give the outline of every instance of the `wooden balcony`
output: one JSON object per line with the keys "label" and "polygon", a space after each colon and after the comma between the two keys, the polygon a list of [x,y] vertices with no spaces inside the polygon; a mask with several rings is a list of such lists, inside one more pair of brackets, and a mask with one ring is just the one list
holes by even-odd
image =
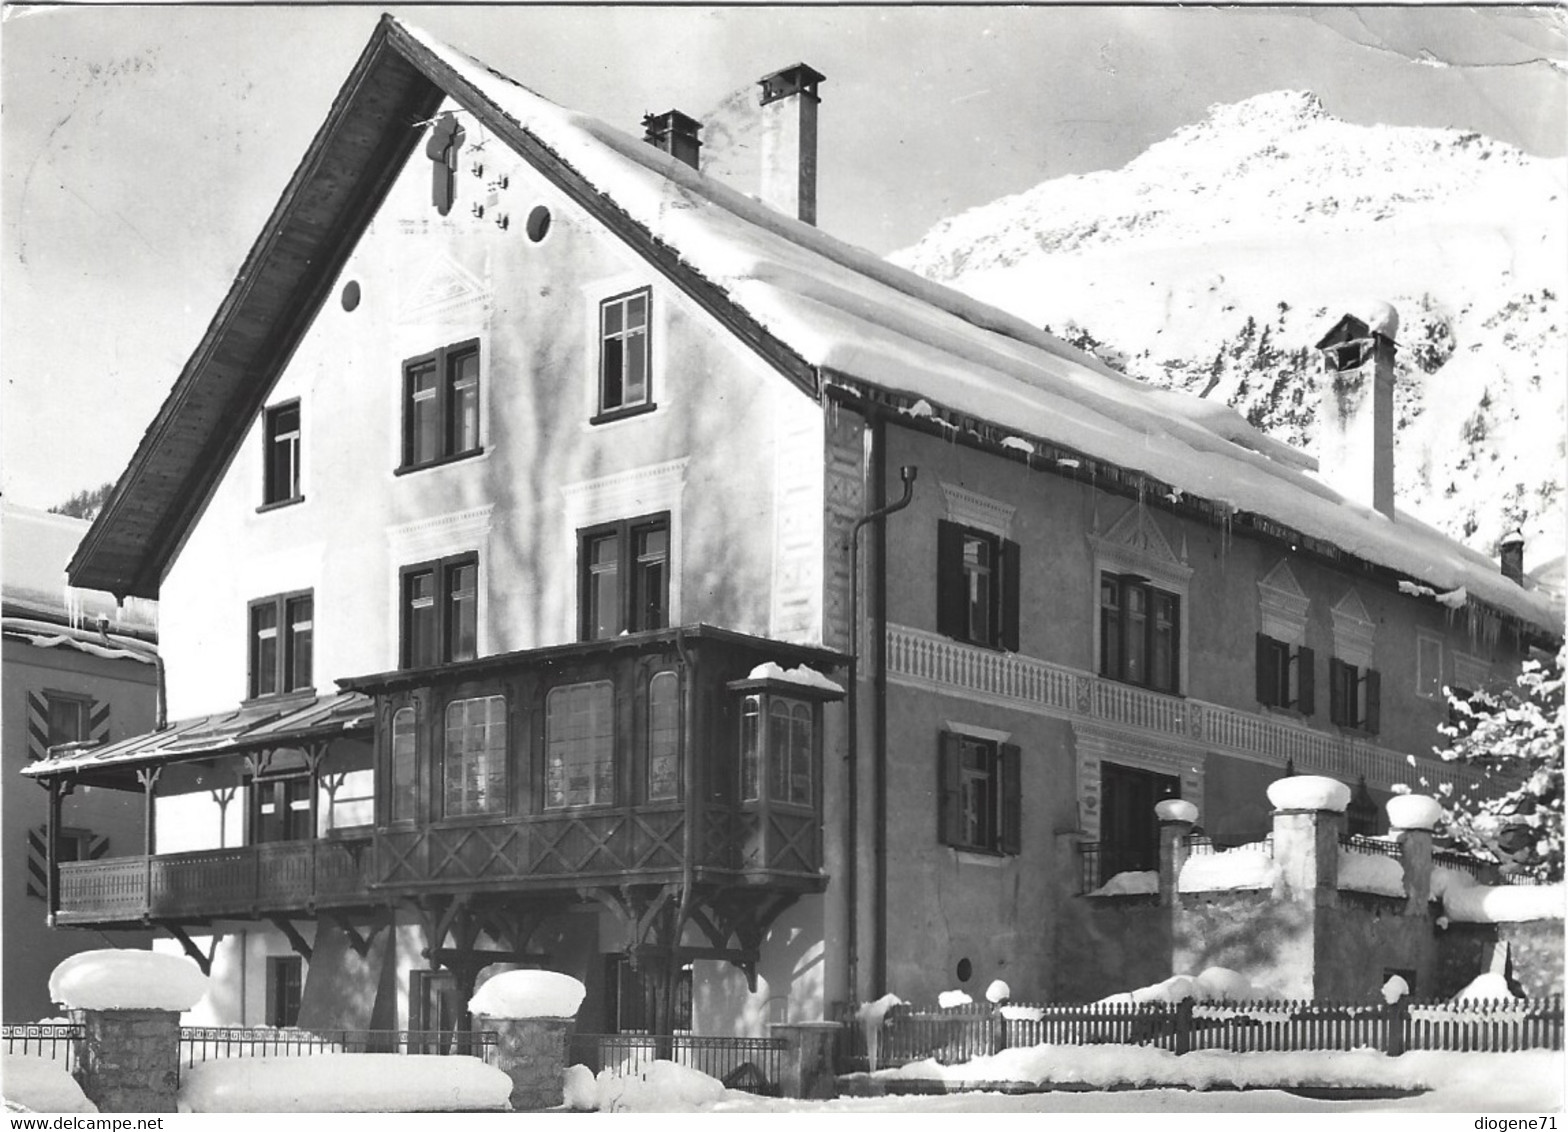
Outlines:
{"label": "wooden balcony", "polygon": [[369,872],[369,839],[282,842],[245,847],[67,863],[60,865],[60,907],[56,919],[60,925],[110,926],[139,924],[149,920],[204,920],[228,916],[247,918],[270,915],[308,913],[323,908],[370,904]]}
{"label": "wooden balcony", "polygon": [[[683,878],[687,854],[687,807],[680,805],[646,806],[518,817],[378,832],[373,885],[383,891],[572,891],[587,884],[675,883]],[[691,875],[695,881],[812,890],[822,887],[819,821],[813,811],[763,813],[753,809],[710,805],[697,808],[698,825],[691,840]]]}

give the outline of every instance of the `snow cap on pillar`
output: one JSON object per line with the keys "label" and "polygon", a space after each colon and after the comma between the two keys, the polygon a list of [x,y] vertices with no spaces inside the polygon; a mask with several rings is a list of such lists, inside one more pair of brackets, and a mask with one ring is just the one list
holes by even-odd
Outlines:
{"label": "snow cap on pillar", "polygon": [[1392,796],[1385,806],[1391,828],[1407,830],[1432,830],[1444,816],[1442,806],[1434,799],[1426,795],[1404,794]]}
{"label": "snow cap on pillar", "polygon": [[1351,789],[1338,780],[1324,776],[1299,775],[1276,780],[1267,787],[1267,797],[1276,810],[1303,810],[1344,812],[1351,798]]}
{"label": "snow cap on pillar", "polygon": [[1196,823],[1199,813],[1198,808],[1192,802],[1181,799],[1165,799],[1155,805],[1156,818],[1161,822],[1175,822]]}

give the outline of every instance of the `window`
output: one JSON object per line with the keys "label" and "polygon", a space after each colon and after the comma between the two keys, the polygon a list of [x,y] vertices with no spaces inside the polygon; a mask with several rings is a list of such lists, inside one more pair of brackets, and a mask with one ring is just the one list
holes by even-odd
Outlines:
{"label": "window", "polygon": [[406,567],[401,571],[401,635],[400,664],[407,669],[472,659],[477,655],[478,595],[478,567],[476,554],[463,554]]}
{"label": "window", "polygon": [[480,452],[479,351],[477,340],[447,347],[403,363],[403,446],[401,471],[430,466]]}
{"label": "window", "polygon": [[793,698],[769,694],[755,694],[744,697],[741,715],[741,800],[761,801],[765,784],[770,802],[804,806],[814,806],[813,784],[815,757],[815,712],[812,704]]}
{"label": "window", "polygon": [[267,1025],[275,1027],[292,1027],[297,1025],[299,1014],[303,982],[303,965],[300,956],[268,956],[266,965]]}
{"label": "window", "polygon": [[418,750],[417,741],[417,712],[413,706],[399,708],[393,715],[391,733],[390,781],[388,819],[394,823],[411,821],[416,817],[418,796],[417,783]]}
{"label": "window", "polygon": [[546,704],[546,809],[614,804],[615,751],[613,687],[608,681],[556,687],[548,694]]}
{"label": "window", "polygon": [[1019,619],[1019,545],[991,533],[944,520],[938,523],[938,631],[953,638],[988,647],[1017,651]]}
{"label": "window", "polygon": [[1019,747],[1011,744],[961,733],[943,731],[940,736],[939,757],[939,841],[959,849],[998,854],[1017,854],[1020,850],[1021,822],[1021,777]]}
{"label": "window", "polygon": [[1100,586],[1101,676],[1173,694],[1180,693],[1180,597],[1156,587],[1140,576],[1102,573]]}
{"label": "window", "polygon": [[[80,828],[60,828],[56,835],[56,856],[59,863],[95,860],[106,855],[109,847],[108,838]],[[27,876],[25,889],[27,896],[46,899],[49,870],[48,857],[48,826],[40,825],[29,830],[27,836]]]}
{"label": "window", "polygon": [[91,737],[91,712],[93,701],[88,697],[50,691],[45,693],[47,712],[47,746],[86,741]]}
{"label": "window", "polygon": [[669,520],[667,514],[603,525],[580,532],[580,635],[583,640],[605,639],[632,632],[665,628],[668,623],[670,569]]}
{"label": "window", "polygon": [[595,421],[626,415],[654,408],[651,389],[649,333],[650,291],[644,289],[605,300],[600,307],[601,356],[600,361],[598,414]]}
{"label": "window", "polygon": [[254,698],[311,689],[313,685],[313,598],[310,590],[298,593],[278,595],[252,602],[249,608],[249,698]]}
{"label": "window", "polygon": [[1416,678],[1416,691],[1419,696],[1429,699],[1441,699],[1443,695],[1442,666],[1442,642],[1434,637],[1418,636],[1416,644],[1417,673]]}
{"label": "window", "polygon": [[251,844],[306,840],[316,835],[311,820],[311,781],[308,774],[292,774],[255,779],[251,785]]}
{"label": "window", "polygon": [[1309,716],[1315,709],[1314,651],[1306,646],[1293,646],[1261,633],[1256,637],[1256,695],[1259,702],[1267,706],[1292,709]]}
{"label": "window", "polygon": [[1380,677],[1378,672],[1369,668],[1362,668],[1334,657],[1330,662],[1330,719],[1334,724],[1375,734],[1379,729],[1380,707]]}
{"label": "window", "polygon": [[1101,790],[1100,825],[1101,880],[1107,880],[1119,873],[1150,871],[1158,869],[1159,835],[1155,807],[1161,800],[1181,797],[1180,781],[1177,777],[1150,770],[1102,761],[1100,765]]}
{"label": "window", "polygon": [[647,801],[678,800],[680,789],[679,677],[673,670],[654,674],[650,679],[648,689],[647,752]]}
{"label": "window", "polygon": [[299,401],[294,401],[266,409],[264,414],[265,462],[263,506],[271,506],[302,500],[300,476],[301,436],[301,411]]}
{"label": "window", "polygon": [[446,709],[443,751],[443,814],[447,817],[503,812],[506,808],[506,768],[507,734],[505,698],[500,695],[453,701]]}

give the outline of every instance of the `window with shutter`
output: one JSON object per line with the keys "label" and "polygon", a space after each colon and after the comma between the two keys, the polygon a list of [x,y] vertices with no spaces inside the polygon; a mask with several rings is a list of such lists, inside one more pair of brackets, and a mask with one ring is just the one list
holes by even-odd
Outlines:
{"label": "window with shutter", "polygon": [[1291,709],[1310,715],[1315,709],[1314,652],[1305,646],[1294,647],[1260,632],[1256,638],[1256,699],[1267,706]]}
{"label": "window with shutter", "polygon": [[1180,686],[1180,596],[1156,587],[1139,575],[1115,575],[1102,572],[1100,586],[1100,674],[1108,678],[1178,695]]}
{"label": "window with shutter", "polygon": [[1374,669],[1357,667],[1336,657],[1330,659],[1330,721],[1337,725],[1376,734],[1380,726],[1380,674]]}
{"label": "window with shutter", "polygon": [[1017,544],[998,535],[941,519],[938,526],[937,626],[940,633],[972,644],[1017,651],[1019,638],[1020,552]]}
{"label": "window with shutter", "polygon": [[1021,843],[1021,777],[1019,749],[1014,745],[957,732],[942,731],[939,736],[938,769],[938,836],[941,843],[963,850],[995,854],[1018,854]]}

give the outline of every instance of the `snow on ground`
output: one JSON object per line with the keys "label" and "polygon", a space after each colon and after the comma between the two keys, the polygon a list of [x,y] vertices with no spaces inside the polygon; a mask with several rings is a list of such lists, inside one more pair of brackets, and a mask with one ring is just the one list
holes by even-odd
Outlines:
{"label": "snow on ground", "polygon": [[181,1112],[368,1112],[507,1111],[513,1084],[508,1074],[472,1056],[356,1053],[208,1061],[183,1069],[178,1104]]}
{"label": "snow on ground", "polygon": [[63,1062],[51,1058],[7,1053],[0,1056],[0,1088],[7,1106],[35,1112],[69,1114],[98,1112],[97,1107],[85,1097],[80,1086],[64,1067]]}
{"label": "snow on ground", "polygon": [[1565,891],[1562,883],[1548,885],[1462,886],[1449,888],[1444,895],[1444,910],[1450,920],[1462,922],[1493,923],[1565,918]]}
{"label": "snow on ground", "polygon": [[517,970],[496,975],[481,985],[468,1004],[472,1014],[505,1019],[542,1018],[574,1018],[587,992],[584,984],[570,975],[546,970]]}
{"label": "snow on ground", "polygon": [[207,993],[208,979],[190,958],[164,953],[125,949],[99,949],[80,953],[62,961],[49,976],[50,1000],[70,1007],[82,1009],[158,1009],[179,1012],[193,1008]]}
{"label": "snow on ground", "polygon": [[1193,854],[1186,859],[1178,879],[1178,891],[1183,892],[1272,889],[1275,876],[1275,865],[1266,844],[1259,842],[1218,852]]}

